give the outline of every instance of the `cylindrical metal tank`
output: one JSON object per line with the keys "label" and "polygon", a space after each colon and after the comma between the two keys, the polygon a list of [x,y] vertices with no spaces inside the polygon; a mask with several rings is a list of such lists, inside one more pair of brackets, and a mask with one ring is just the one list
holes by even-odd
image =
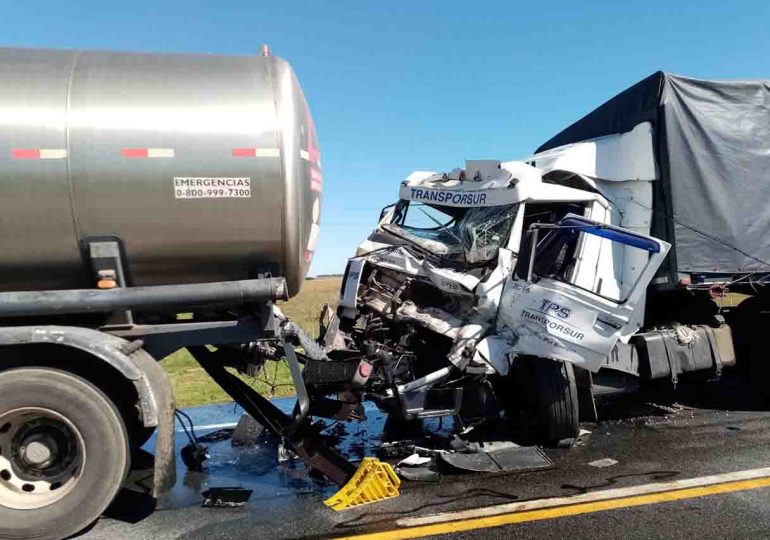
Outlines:
{"label": "cylindrical metal tank", "polygon": [[238,57],[213,55],[153,54],[0,48],[0,290],[37,290],[92,287],[96,279],[87,262],[85,247],[90,239],[119,237],[127,260],[129,285],[139,286],[249,279],[268,274],[286,277],[290,294],[298,292],[310,264],[318,232],[322,178],[318,142],[309,109],[295,75],[288,63],[275,56]]}

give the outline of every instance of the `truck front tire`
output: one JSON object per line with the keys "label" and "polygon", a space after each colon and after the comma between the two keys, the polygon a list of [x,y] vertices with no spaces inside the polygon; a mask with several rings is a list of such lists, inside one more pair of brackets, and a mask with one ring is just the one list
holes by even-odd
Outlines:
{"label": "truck front tire", "polygon": [[58,539],[67,537],[83,529],[97,519],[117,494],[128,472],[130,456],[128,435],[122,418],[112,401],[94,385],[82,378],[67,372],[50,368],[23,368],[0,372],[0,538]]}
{"label": "truck front tire", "polygon": [[552,446],[556,446],[562,441],[576,438],[579,433],[579,417],[578,396],[573,367],[570,363],[541,358],[533,358],[534,387],[537,393],[536,399],[538,406],[538,422],[546,443]]}

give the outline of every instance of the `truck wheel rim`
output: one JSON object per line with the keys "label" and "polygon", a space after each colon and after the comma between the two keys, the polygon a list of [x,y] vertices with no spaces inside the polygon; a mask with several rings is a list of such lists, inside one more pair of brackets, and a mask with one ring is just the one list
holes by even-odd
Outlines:
{"label": "truck wheel rim", "polygon": [[46,507],[60,500],[73,490],[80,479],[86,458],[84,441],[78,429],[65,417],[50,409],[29,407],[11,410],[0,415],[0,506],[22,510],[31,510]]}

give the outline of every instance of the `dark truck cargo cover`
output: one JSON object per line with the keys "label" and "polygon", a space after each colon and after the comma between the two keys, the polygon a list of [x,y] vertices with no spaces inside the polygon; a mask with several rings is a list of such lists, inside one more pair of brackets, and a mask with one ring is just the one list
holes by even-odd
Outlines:
{"label": "dark truck cargo cover", "polygon": [[[564,145],[628,131],[644,121],[653,125],[653,142],[660,181],[653,183],[654,212],[652,234],[673,244],[671,267],[686,273],[737,273],[770,271],[770,80],[715,81],[695,79],[657,72],[617,95],[537,148],[538,153]],[[721,242],[739,249],[732,249]]]}

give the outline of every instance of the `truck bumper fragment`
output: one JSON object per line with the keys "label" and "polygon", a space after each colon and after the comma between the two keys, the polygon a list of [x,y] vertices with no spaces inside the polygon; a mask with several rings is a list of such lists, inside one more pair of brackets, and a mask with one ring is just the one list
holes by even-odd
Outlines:
{"label": "truck bumper fragment", "polygon": [[325,501],[324,504],[334,510],[339,511],[383,500],[397,497],[399,493],[400,480],[390,464],[382,462],[376,458],[366,457],[362,462],[355,474],[337,493]]}

